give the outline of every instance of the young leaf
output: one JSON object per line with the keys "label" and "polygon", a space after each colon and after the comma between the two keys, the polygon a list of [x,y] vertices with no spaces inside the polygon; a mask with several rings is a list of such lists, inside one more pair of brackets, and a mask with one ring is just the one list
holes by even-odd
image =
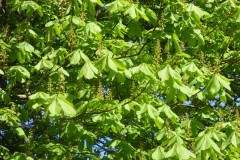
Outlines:
{"label": "young leaf", "polygon": [[4,73],[0,68],[0,75],[4,75]]}
{"label": "young leaf", "polygon": [[82,78],[83,76],[87,79],[91,79],[97,76],[94,75],[98,74],[98,69],[89,61],[87,61],[84,65],[80,71],[78,75],[78,79]]}
{"label": "young leaf", "polygon": [[135,9],[135,5],[133,3],[124,13],[124,15],[128,15],[127,14],[133,19],[137,18],[137,14]]}
{"label": "young leaf", "polygon": [[158,146],[152,154],[152,159],[155,160],[160,160],[164,158],[164,153],[165,155],[164,151],[164,148],[163,148],[159,146]]}

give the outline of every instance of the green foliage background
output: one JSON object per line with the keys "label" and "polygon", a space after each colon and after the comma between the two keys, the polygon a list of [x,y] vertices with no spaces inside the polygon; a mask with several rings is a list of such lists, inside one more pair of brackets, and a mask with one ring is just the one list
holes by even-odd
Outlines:
{"label": "green foliage background", "polygon": [[32,1],[16,0],[1,0],[0,11],[0,150],[0,158],[5,159],[112,159],[137,159],[141,160],[150,159],[158,160],[163,159],[240,159],[240,124],[239,120],[240,68],[240,2],[236,0],[199,0],[195,1],[179,0],[39,0]]}

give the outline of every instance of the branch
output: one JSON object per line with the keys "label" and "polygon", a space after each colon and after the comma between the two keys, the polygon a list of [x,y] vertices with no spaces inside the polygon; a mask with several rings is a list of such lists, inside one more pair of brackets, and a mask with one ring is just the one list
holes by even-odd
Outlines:
{"label": "branch", "polygon": [[178,106],[182,106],[186,107],[197,108],[195,105],[185,104],[175,104]]}
{"label": "branch", "polygon": [[[143,89],[140,91],[142,92],[140,92],[136,95],[133,97],[128,101],[121,105],[121,106],[125,106],[127,104],[131,102],[141,95],[146,88],[149,83],[148,81],[147,83]],[[115,107],[111,109],[98,112],[89,112],[85,114],[98,114],[102,113],[109,112],[118,108],[119,107]]]}
{"label": "branch", "polygon": [[97,143],[95,145],[99,148],[108,153],[113,153],[114,151],[109,149],[102,146]]}
{"label": "branch", "polygon": [[240,58],[238,58],[233,61],[235,62],[232,62],[227,66],[224,68],[220,70],[223,71],[228,68],[239,62],[240,62]]}
{"label": "branch", "polygon": [[[110,109],[101,111],[89,112],[85,113],[85,115],[81,114],[74,117],[67,118],[63,118],[69,120],[76,119],[80,117],[83,117],[87,115],[91,115],[105,113],[112,111],[118,108],[118,106],[114,107]],[[143,89],[142,89],[140,93],[139,93],[133,97],[128,101],[121,105],[121,106],[125,106],[127,104],[131,102],[141,95],[146,88],[149,83],[148,81],[147,83]]]}
{"label": "branch", "polygon": [[118,59],[127,58],[136,56],[140,55],[143,50],[148,43],[152,41],[149,39],[143,44],[143,45],[139,51],[138,52],[138,53],[131,55],[119,57],[115,58]]}
{"label": "branch", "polygon": [[224,21],[228,18],[230,18],[228,16],[226,17],[217,25],[210,31],[203,36],[204,37],[205,37],[213,32],[222,24],[223,24]]}

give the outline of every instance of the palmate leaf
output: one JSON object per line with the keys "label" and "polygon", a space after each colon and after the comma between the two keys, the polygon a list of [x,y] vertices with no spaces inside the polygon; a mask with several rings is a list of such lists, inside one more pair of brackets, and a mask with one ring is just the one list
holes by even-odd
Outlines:
{"label": "palmate leaf", "polygon": [[222,143],[222,150],[226,149],[226,147],[229,147],[227,146],[232,145],[236,148],[238,148],[240,144],[240,135],[238,131],[232,131],[232,132],[229,137],[228,137],[224,143]]}
{"label": "palmate leaf", "polygon": [[96,65],[98,69],[100,72],[105,69],[106,69],[107,63],[107,58],[108,60],[107,56],[104,56],[100,58],[96,63]]}
{"label": "palmate leaf", "polygon": [[76,50],[71,53],[72,55],[72,57],[70,59],[70,64],[75,65],[80,63],[82,59],[83,60],[86,61],[84,62],[89,61],[89,58],[81,51],[83,50],[78,49]]}
{"label": "palmate leaf", "polygon": [[108,57],[108,67],[112,70],[116,72],[118,72],[118,70],[125,70],[126,69],[124,65],[123,66],[122,62],[116,59],[112,58],[109,56]]}
{"label": "palmate leaf", "polygon": [[138,13],[144,20],[149,21],[149,19],[145,13],[137,8],[136,9],[136,10]]}
{"label": "palmate leaf", "polygon": [[66,137],[70,139],[78,140],[81,139],[84,131],[82,126],[78,125],[73,122],[69,122],[65,124],[63,128],[64,128],[64,130],[61,134],[61,136],[62,138]]}
{"label": "palmate leaf", "polygon": [[16,58],[19,62],[20,63],[25,63],[26,61],[31,62],[32,53],[34,53],[34,47],[30,44],[27,42],[21,42],[22,43],[18,43],[16,46],[17,49],[18,47],[18,51],[16,55],[15,53],[13,56],[15,60]]}
{"label": "palmate leaf", "polygon": [[66,150],[62,145],[57,143],[51,143],[53,142],[46,144],[43,146],[46,147],[47,150],[54,155],[54,154],[56,155],[58,155],[54,157],[59,158],[60,158],[63,153],[67,151]]}
{"label": "palmate leaf", "polygon": [[2,122],[6,123],[8,126],[20,126],[20,120],[17,115],[15,111],[14,113],[14,111],[7,108],[1,108],[0,111],[0,120],[1,124],[3,124]]}
{"label": "palmate leaf", "polygon": [[230,80],[223,76],[219,74],[215,74],[211,79],[208,84],[205,90],[205,92],[211,96],[212,97],[216,96],[219,92],[221,90],[224,88],[225,88],[230,91],[231,90],[230,85]]}
{"label": "palmate leaf", "polygon": [[141,16],[144,20],[149,21],[149,19],[145,13],[139,9],[138,10],[138,6],[134,4],[132,4],[124,13],[124,15],[128,15],[133,19],[138,20],[140,17]]}
{"label": "palmate leaf", "polygon": [[93,62],[87,61],[82,68],[79,73],[77,78],[80,79],[83,77],[87,78],[85,79],[90,79],[95,78],[98,73],[98,69],[91,63]]}
{"label": "palmate leaf", "polygon": [[196,63],[192,62],[182,68],[183,71],[187,73],[187,75],[191,76],[195,76],[202,77],[203,75],[202,71],[199,69],[198,68],[195,64]]}
{"label": "palmate leaf", "polygon": [[164,120],[163,119],[159,117],[159,113],[156,108],[149,104],[146,105],[148,114],[151,119],[153,119],[157,127],[161,128],[164,122]]}
{"label": "palmate leaf", "polygon": [[131,68],[130,71],[132,74],[136,74],[140,72],[146,75],[152,77],[150,78],[155,78],[155,77],[152,72],[149,68],[147,64],[143,63],[141,65]]}
{"label": "palmate leaf", "polygon": [[108,67],[114,71],[117,72],[118,71],[116,66],[113,61],[114,60],[110,57],[108,57]]}
{"label": "palmate leaf", "polygon": [[34,94],[30,96],[29,95],[29,100],[39,100],[37,99],[48,101],[46,100],[50,98],[49,94],[42,92],[38,92]]}
{"label": "palmate leaf", "polygon": [[160,77],[162,80],[163,81],[170,80],[174,79],[172,80],[180,80],[182,79],[180,75],[178,74],[180,73],[178,73],[172,69],[170,65],[168,65],[163,69],[158,72],[159,79]]}
{"label": "palmate leaf", "polygon": [[221,154],[220,148],[218,146],[209,136],[210,135],[204,134],[196,141],[196,146],[195,148],[196,154],[201,153],[199,152],[204,151],[210,148],[211,147],[219,154]]}
{"label": "palmate leaf", "polygon": [[130,4],[129,3],[129,2],[125,0],[116,0],[110,3],[106,4],[106,8],[107,6],[106,11],[107,11],[111,13],[117,12],[122,10],[123,8],[124,7]]}
{"label": "palmate leaf", "polygon": [[10,79],[10,77],[14,77],[17,79],[15,80],[22,83],[25,82],[27,78],[30,78],[30,74],[28,70],[25,68],[21,66],[14,66],[10,68],[7,74],[7,75]]}
{"label": "palmate leaf", "polygon": [[39,6],[36,2],[32,1],[24,1],[23,3],[22,1],[21,7],[19,9],[23,11],[26,10],[26,13],[28,17],[32,16],[33,12],[34,11],[35,11],[40,15],[38,16],[43,16],[43,12],[42,11],[41,6]]}
{"label": "palmate leaf", "polygon": [[27,103],[28,106],[34,109],[37,109],[42,106],[42,105],[47,103],[50,98],[50,95],[46,93],[42,92],[38,92],[34,94],[30,96],[29,95],[29,99]]}
{"label": "palmate leaf", "polygon": [[72,117],[70,116],[75,116],[76,114],[76,112],[74,108],[73,104],[66,100],[64,96],[57,94],[59,95],[54,95],[50,98],[52,99],[48,105],[47,106],[47,112],[50,112],[50,116],[58,116],[63,115],[68,116]]}
{"label": "palmate leaf", "polygon": [[176,95],[181,101],[186,101],[188,95],[189,98],[194,92],[188,87],[184,85],[181,81],[182,78],[181,77],[179,73],[172,69],[170,65],[168,65],[163,69],[158,72],[158,74],[159,78],[164,82],[165,88],[167,95],[167,99],[165,100],[169,101],[174,100]]}
{"label": "palmate leaf", "polygon": [[168,106],[164,104],[163,106],[159,108],[159,111],[162,112],[170,119],[175,123],[177,123],[179,119],[177,115],[173,112],[172,111],[169,106]]}
{"label": "palmate leaf", "polygon": [[48,68],[49,69],[53,68],[53,63],[50,61],[46,59],[42,59],[34,68],[39,71],[40,70],[43,68]]}
{"label": "palmate leaf", "polygon": [[185,159],[196,158],[196,156],[182,145],[183,144],[176,143],[178,144],[174,144],[172,148],[165,154],[165,158],[177,157],[177,158],[181,159]]}
{"label": "palmate leaf", "polygon": [[50,75],[52,75],[57,73],[62,74],[66,76],[69,76],[69,73],[63,68],[57,65],[54,65],[52,69],[51,67],[51,71]]}
{"label": "palmate leaf", "polygon": [[90,22],[86,24],[85,29],[85,33],[88,37],[89,36],[95,35],[101,32],[102,31],[100,27],[99,28],[99,24],[98,26],[95,22]]}
{"label": "palmate leaf", "polygon": [[58,63],[63,64],[65,61],[65,56],[70,54],[68,52],[66,49],[67,48],[61,47],[55,50],[52,50],[51,54],[50,54],[45,58],[49,58],[53,63],[57,63],[60,62]]}
{"label": "palmate leaf", "polygon": [[159,146],[159,148],[158,146],[152,154],[152,159],[155,160],[159,160],[164,159],[165,151],[164,153],[164,148]]}
{"label": "palmate leaf", "polygon": [[[75,25],[80,26],[84,26],[87,24],[82,20],[79,18],[81,17],[73,16],[72,19],[72,21]],[[77,0],[75,0],[75,1],[76,1]]]}
{"label": "palmate leaf", "polygon": [[133,19],[137,18],[137,14],[135,9],[135,5],[133,3],[124,13],[124,15],[128,15],[127,14]]}
{"label": "palmate leaf", "polygon": [[186,11],[190,12],[194,12],[198,17],[199,18],[200,18],[206,14],[206,12],[202,10],[202,9],[197,6],[196,6],[192,3],[188,5]]}

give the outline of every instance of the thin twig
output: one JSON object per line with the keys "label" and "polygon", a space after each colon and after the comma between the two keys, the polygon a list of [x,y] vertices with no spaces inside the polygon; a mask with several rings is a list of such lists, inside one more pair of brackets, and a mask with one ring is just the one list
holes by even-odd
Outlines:
{"label": "thin twig", "polygon": [[128,55],[120,57],[115,58],[118,59],[119,59],[132,57],[140,55],[143,50],[147,44],[152,40],[148,39],[143,45],[139,51],[137,51],[139,52],[133,55]]}
{"label": "thin twig", "polygon": [[182,106],[194,108],[198,108],[196,106],[188,104],[175,104],[178,106]]}
{"label": "thin twig", "polygon": [[204,37],[205,37],[213,32],[222,24],[223,24],[224,21],[228,18],[230,17],[225,17],[223,20],[210,31],[203,36]]}

